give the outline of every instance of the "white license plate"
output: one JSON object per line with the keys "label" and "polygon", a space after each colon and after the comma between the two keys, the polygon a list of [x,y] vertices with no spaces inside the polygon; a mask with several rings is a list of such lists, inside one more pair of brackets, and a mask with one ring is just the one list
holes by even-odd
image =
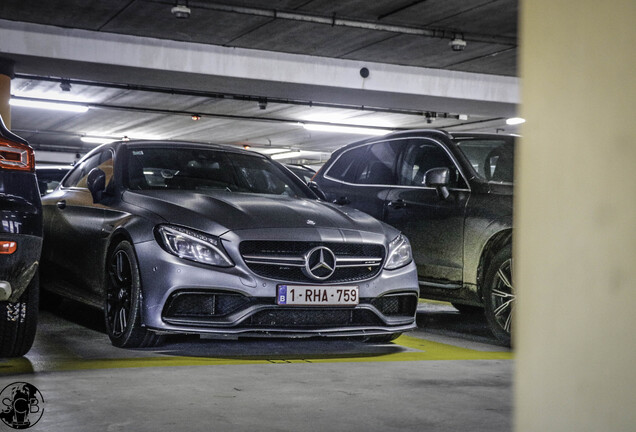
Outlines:
{"label": "white license plate", "polygon": [[277,305],[332,305],[343,306],[356,305],[359,303],[358,286],[322,286],[288,285],[279,285],[277,295]]}

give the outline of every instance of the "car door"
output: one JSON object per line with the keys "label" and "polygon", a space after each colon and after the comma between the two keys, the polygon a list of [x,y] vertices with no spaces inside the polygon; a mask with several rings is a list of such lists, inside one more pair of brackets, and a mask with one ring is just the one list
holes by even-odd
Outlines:
{"label": "car door", "polygon": [[93,168],[100,167],[107,175],[107,182],[112,177],[113,165],[113,152],[108,149],[91,156],[76,166],[66,178],[61,188],[43,198],[43,209],[45,221],[45,247],[43,253],[44,259],[52,272],[55,279],[65,280],[81,290],[80,294],[92,295],[99,291],[98,268],[103,265],[99,245],[104,236],[103,230],[104,206],[93,203],[93,198],[87,187],[86,181],[89,173]]}
{"label": "car door", "polygon": [[324,190],[329,199],[337,203],[355,208],[379,219],[383,218],[383,210],[387,194],[396,182],[396,163],[399,152],[399,145],[393,141],[381,141],[354,148],[343,153],[326,173],[325,178],[330,181],[325,185]]}
{"label": "car door", "polygon": [[[470,191],[454,160],[441,144],[435,140],[424,138],[414,138],[405,143],[398,164],[398,184],[387,193],[384,208],[384,221],[402,231],[410,240],[420,280],[441,288],[455,288],[461,285],[463,277],[463,252],[465,211]],[[449,195],[445,198],[437,188],[427,186],[424,182],[425,175],[428,170],[442,167],[450,170]]]}

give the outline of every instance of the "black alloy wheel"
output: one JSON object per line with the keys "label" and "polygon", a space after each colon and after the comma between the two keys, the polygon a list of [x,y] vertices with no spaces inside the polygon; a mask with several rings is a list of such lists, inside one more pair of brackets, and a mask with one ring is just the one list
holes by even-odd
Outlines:
{"label": "black alloy wheel", "polygon": [[107,277],[105,291],[105,321],[108,334],[113,345],[118,347],[127,348],[151,347],[160,344],[163,338],[141,326],[140,307],[140,292],[141,288],[138,264],[133,246],[127,241],[122,241],[109,253],[107,263]]}
{"label": "black alloy wheel", "polygon": [[485,290],[484,301],[486,317],[493,333],[500,341],[509,346],[511,343],[511,335],[515,305],[516,303],[516,295],[513,283],[513,267],[512,250],[511,245],[507,245],[496,254],[492,261],[485,280]]}

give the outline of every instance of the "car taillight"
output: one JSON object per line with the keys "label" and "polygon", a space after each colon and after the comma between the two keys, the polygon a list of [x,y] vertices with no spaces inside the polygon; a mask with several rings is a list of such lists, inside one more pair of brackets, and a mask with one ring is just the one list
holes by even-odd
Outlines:
{"label": "car taillight", "polygon": [[0,168],[11,170],[34,171],[35,161],[33,150],[27,145],[3,139],[0,139]]}
{"label": "car taillight", "polygon": [[17,249],[17,243],[14,241],[0,241],[0,254],[8,254],[6,255],[13,254]]}

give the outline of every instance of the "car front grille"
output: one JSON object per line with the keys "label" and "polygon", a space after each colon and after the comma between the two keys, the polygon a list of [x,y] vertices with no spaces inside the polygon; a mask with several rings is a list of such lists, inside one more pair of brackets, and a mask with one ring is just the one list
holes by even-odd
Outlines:
{"label": "car front grille", "polygon": [[187,318],[220,318],[248,307],[259,302],[258,298],[252,298],[237,294],[221,292],[185,291],[179,291],[170,297],[164,309],[164,318],[172,319]]}
{"label": "car front grille", "polygon": [[411,294],[402,294],[400,295],[386,295],[372,300],[371,304],[379,310],[383,315],[391,317],[404,316],[414,316],[416,312],[418,303],[418,296]]}
{"label": "car front grille", "polygon": [[[293,307],[277,306],[274,297],[250,297],[235,293],[220,291],[209,291],[184,289],[173,293],[166,303],[162,315],[166,322],[178,324],[211,325],[221,325],[236,328],[247,327],[262,328],[266,327],[297,328],[301,329],[377,325],[383,325],[383,320],[374,310],[363,306],[371,305],[387,319],[401,318],[406,319],[414,316],[417,306],[417,296],[411,293],[391,294],[376,298],[360,298],[360,307],[328,307],[324,306],[310,307]],[[243,314],[249,315],[239,323],[235,320]]]}
{"label": "car front grille", "polygon": [[350,309],[337,309],[333,308],[323,309],[285,308],[287,309],[276,309],[260,311],[251,316],[245,324],[251,327],[284,328],[304,329],[359,326],[372,325],[383,325],[382,320],[370,310]]}
{"label": "car front grille", "polygon": [[376,244],[346,243],[296,242],[274,241],[243,241],[240,245],[240,252],[245,262],[252,271],[260,276],[284,282],[316,283],[315,279],[308,277],[305,270],[305,255],[313,249],[320,246],[328,248],[336,257],[335,270],[331,276],[320,282],[333,283],[340,283],[360,281],[372,278],[380,272],[384,258],[384,246]]}

